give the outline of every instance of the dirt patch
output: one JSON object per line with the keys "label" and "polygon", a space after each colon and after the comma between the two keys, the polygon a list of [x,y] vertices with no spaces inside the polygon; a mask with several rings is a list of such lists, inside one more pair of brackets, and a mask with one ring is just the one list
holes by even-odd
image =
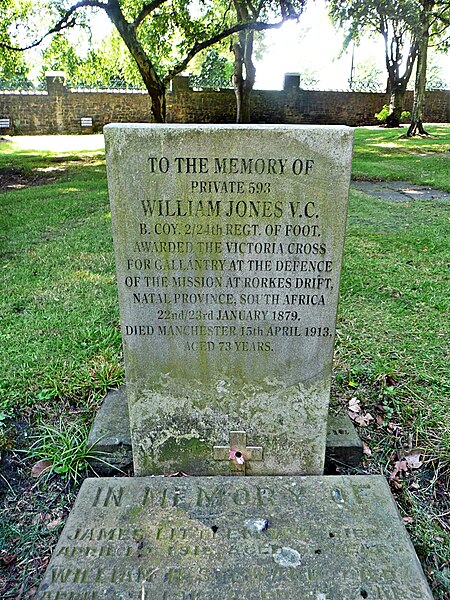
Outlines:
{"label": "dirt patch", "polygon": [[6,192],[24,188],[26,187],[42,185],[52,183],[64,175],[65,171],[63,170],[39,171],[31,171],[21,168],[0,168],[0,192]]}
{"label": "dirt patch", "polygon": [[78,487],[68,486],[58,476],[42,477],[37,480],[30,477],[31,465],[15,452],[3,452],[0,465],[0,598],[7,600],[30,600],[35,597],[38,584],[42,578],[57,540],[74,501]]}
{"label": "dirt patch", "polygon": [[351,184],[352,188],[363,192],[379,199],[384,200],[398,202],[407,202],[417,200],[450,200],[450,193],[448,192],[432,188],[428,186],[417,185],[404,181],[391,181],[361,180],[354,180]]}

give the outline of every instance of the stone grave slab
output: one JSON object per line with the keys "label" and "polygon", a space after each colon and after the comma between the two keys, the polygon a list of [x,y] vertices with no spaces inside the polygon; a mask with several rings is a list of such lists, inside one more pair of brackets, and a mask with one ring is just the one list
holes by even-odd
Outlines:
{"label": "stone grave slab", "polygon": [[37,594],[37,600],[188,600],[210,600],[218,595],[227,600],[430,600],[432,596],[385,479],[380,476],[362,476],[266,477],[198,477],[171,478],[157,477],[89,479],[84,482]]}
{"label": "stone grave slab", "polygon": [[139,476],[181,471],[197,475],[232,474],[319,474],[323,473],[332,357],[351,164],[353,133],[348,127],[334,126],[111,125],[105,127],[108,174],[135,474]]}
{"label": "stone grave slab", "polygon": [[[126,471],[133,466],[129,416],[126,394],[126,386],[123,385],[119,388],[108,392],[104,398],[90,431],[87,443],[87,447],[92,447],[98,452],[99,458],[89,461],[97,474],[105,476],[116,476],[118,470]],[[336,466],[344,466],[355,467],[360,464],[363,454],[363,445],[350,418],[344,414],[335,414],[329,411],[326,443],[325,462],[327,469],[331,470]]]}

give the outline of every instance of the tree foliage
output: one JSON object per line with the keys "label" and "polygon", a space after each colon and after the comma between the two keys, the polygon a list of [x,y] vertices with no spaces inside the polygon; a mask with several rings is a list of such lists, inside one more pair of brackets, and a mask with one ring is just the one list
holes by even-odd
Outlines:
{"label": "tree foliage", "polygon": [[[235,92],[237,105],[237,123],[247,123],[251,121],[250,100],[250,95],[256,79],[256,71],[253,60],[255,37],[255,32],[253,28],[243,28],[234,36],[231,47],[234,54],[233,84]],[[283,22],[288,19],[298,19],[304,8],[307,0],[232,0],[237,22],[242,24],[256,22],[261,19],[265,22],[275,18]]]}
{"label": "tree foliage", "polygon": [[351,40],[359,41],[366,32],[379,34],[383,37],[385,50],[385,62],[388,75],[388,91],[390,95],[390,113],[386,122],[387,126],[395,127],[399,125],[403,106],[403,101],[407,85],[411,76],[418,49],[418,36],[420,29],[420,0],[330,0],[330,14],[334,22],[347,29],[346,40],[347,45]]}
{"label": "tree foliage", "polygon": [[386,121],[387,126],[399,126],[406,87],[411,77],[414,64],[417,59],[414,101],[412,116],[412,125],[408,134],[414,133],[417,124],[420,133],[424,133],[421,123],[423,114],[426,80],[427,54],[430,38],[440,39],[442,48],[446,48],[448,43],[447,33],[450,23],[450,0],[329,0],[330,14],[335,22],[347,28],[346,43],[352,40],[358,41],[367,32],[382,34],[385,45],[385,59],[388,76],[388,91],[391,95],[390,104],[390,112]]}
{"label": "tree foliage", "polygon": [[351,82],[351,90],[358,92],[379,92],[383,91],[383,73],[381,69],[379,69],[373,61],[364,61],[356,64]]}
{"label": "tree foliage", "polygon": [[309,68],[304,68],[300,73],[300,87],[303,89],[317,89],[317,86],[320,82],[320,78],[316,70]]}
{"label": "tree foliage", "polygon": [[441,66],[437,64],[433,55],[430,59],[427,68],[426,88],[428,91],[437,90],[442,90],[446,88],[447,84],[443,70]]}
{"label": "tree foliage", "polygon": [[190,80],[193,87],[202,88],[208,88],[217,89],[230,87],[233,70],[233,63],[224,56],[219,53],[216,49],[213,48],[208,50],[203,58],[200,73],[196,75],[191,75]]}
{"label": "tree foliage", "polygon": [[[0,48],[0,87],[10,89],[26,88],[32,86],[28,79],[29,69],[23,57],[9,48]],[[31,6],[30,2],[20,4],[14,0],[1,0],[0,11],[0,43],[11,45],[11,30],[18,21],[24,20]]]}
{"label": "tree foliage", "polygon": [[50,70],[64,71],[66,75],[66,81],[69,86],[76,87],[99,88],[131,88],[142,87],[142,81],[136,66],[118,33],[114,30],[103,39],[99,47],[90,46],[86,56],[80,56],[78,47],[65,36],[57,34],[53,37],[51,43],[44,51],[42,57],[41,78],[44,79],[45,73]]}
{"label": "tree foliage", "polygon": [[[28,43],[22,44],[23,36],[16,38],[16,44],[7,41],[0,44],[6,49],[23,49],[37,46],[47,37],[79,25],[85,25],[89,11],[103,10],[110,19],[134,60],[143,82],[152,100],[152,110],[155,120],[160,122],[165,120],[166,111],[165,94],[167,86],[173,77],[184,70],[192,59],[200,52],[234,34],[248,30],[256,31],[279,27],[285,20],[296,16],[291,9],[292,0],[266,0],[267,10],[261,10],[257,20],[253,17],[239,19],[230,9],[230,3],[216,0],[204,0],[197,2],[190,0],[153,0],[149,2],[141,0],[80,0],[74,3],[63,0],[47,0],[46,5],[47,13],[53,17],[52,25],[48,26],[40,20],[34,4],[30,10],[28,21],[40,24],[40,31],[28,35]],[[269,8],[274,3],[279,6],[278,21],[268,21],[265,17],[274,14]]]}
{"label": "tree foliage", "polygon": [[416,134],[427,135],[423,125],[425,102],[425,96],[427,73],[428,53],[430,41],[433,37],[441,39],[443,47],[447,46],[446,34],[450,24],[450,0],[419,0],[420,6],[418,40],[417,63],[414,92],[414,100],[410,126],[407,133],[408,138]]}

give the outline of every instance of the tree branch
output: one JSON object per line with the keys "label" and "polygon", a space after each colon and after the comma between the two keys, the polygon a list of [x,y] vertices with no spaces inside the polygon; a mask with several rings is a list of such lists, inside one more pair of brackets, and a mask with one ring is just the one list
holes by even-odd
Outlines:
{"label": "tree branch", "polygon": [[133,27],[137,29],[144,19],[161,5],[165,3],[168,0],[153,0],[153,1],[143,6],[133,23]]}
{"label": "tree branch", "polygon": [[278,23],[266,23],[258,21],[247,23],[239,23],[221,32],[202,42],[196,42],[184,59],[169,71],[163,79],[164,85],[167,85],[171,79],[185,69],[194,56],[203,50],[226,38],[235,33],[245,30],[262,31],[272,29],[278,29],[289,19],[298,18],[293,15],[292,16],[277,22]]}
{"label": "tree branch", "polygon": [[2,47],[11,50],[20,51],[24,51],[35,47],[42,43],[43,40],[50,35],[75,26],[76,24],[76,17],[74,14],[79,9],[85,7],[105,8],[106,3],[99,0],[82,0],[68,9],[63,17],[48,31],[40,38],[31,44],[25,47],[16,47],[0,41],[0,47]]}
{"label": "tree branch", "polygon": [[[429,44],[430,47],[435,48],[440,48],[450,40],[450,35],[446,37],[442,39],[442,38],[437,41],[433,44]],[[445,30],[444,28],[440,33],[442,34]]]}

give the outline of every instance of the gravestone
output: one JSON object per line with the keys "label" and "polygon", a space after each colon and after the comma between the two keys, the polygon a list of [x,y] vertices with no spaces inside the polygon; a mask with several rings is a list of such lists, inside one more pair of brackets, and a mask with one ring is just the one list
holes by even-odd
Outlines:
{"label": "gravestone", "polygon": [[[331,367],[351,154],[351,134],[347,128],[128,126],[106,127],[109,178],[132,442],[136,473],[142,477],[86,479],[37,593],[38,600],[208,600],[218,594],[226,600],[430,600],[432,595],[383,476],[322,476]],[[330,427],[339,456],[339,436],[346,434],[345,422]],[[105,444],[128,446],[127,432],[117,440],[107,438]],[[204,477],[213,474],[254,475],[250,477]]]}
{"label": "gravestone", "polygon": [[[128,472],[132,467],[133,462],[128,408],[126,394],[126,386],[122,385],[119,389],[110,390],[104,398],[90,431],[86,446],[95,449],[98,457],[92,457],[89,462],[96,474],[107,476],[117,475],[119,471]],[[325,473],[335,472],[337,467],[357,467],[360,463],[363,456],[363,445],[350,418],[347,414],[329,412],[328,417],[325,460]]]}
{"label": "gravestone", "polygon": [[37,600],[209,600],[217,595],[226,600],[430,600],[432,596],[384,478],[379,476],[255,477],[118,478],[90,479],[84,482],[39,591]]}
{"label": "gravestone", "polygon": [[348,127],[128,125],[105,126],[108,171],[135,475],[145,475],[183,471],[194,475],[259,474],[323,474],[333,345],[351,163],[353,133]]}

